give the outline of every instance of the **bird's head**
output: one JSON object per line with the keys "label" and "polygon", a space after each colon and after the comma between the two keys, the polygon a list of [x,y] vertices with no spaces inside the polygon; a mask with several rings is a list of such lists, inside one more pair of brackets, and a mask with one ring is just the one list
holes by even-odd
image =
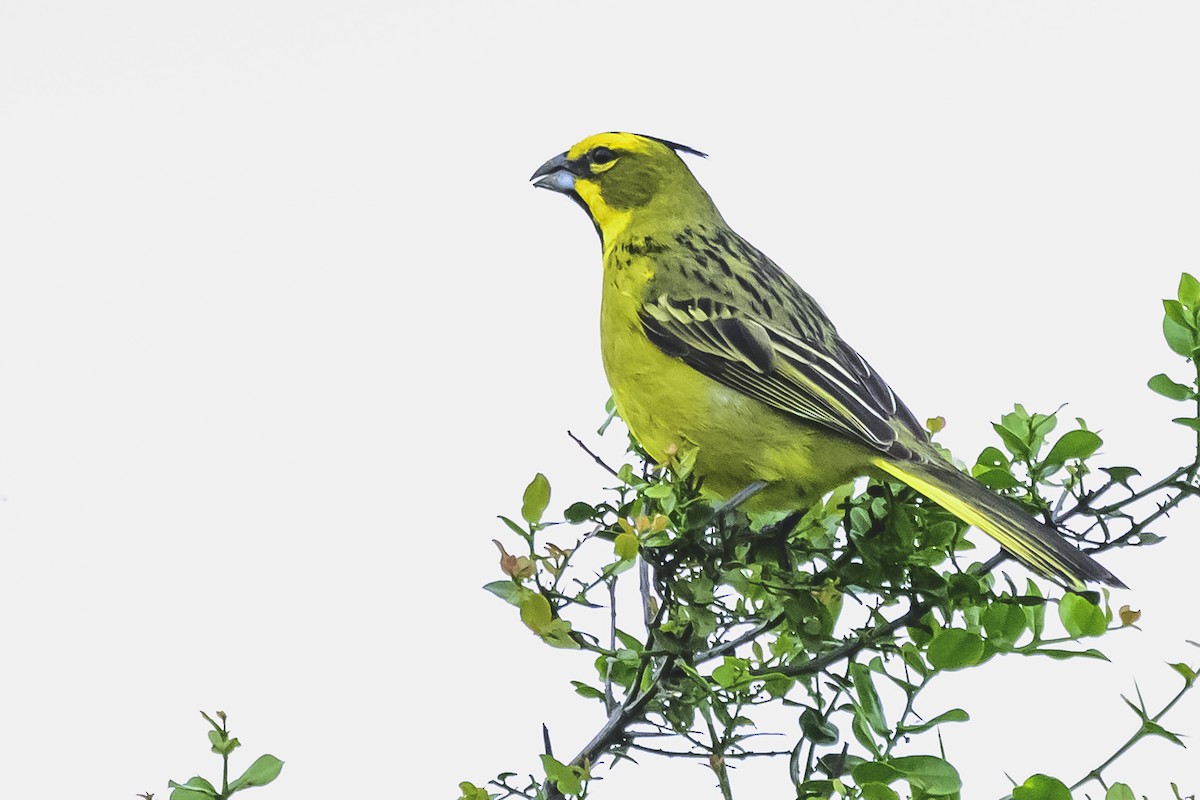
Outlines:
{"label": "bird's head", "polygon": [[627,228],[635,216],[654,223],[660,223],[659,215],[670,215],[686,221],[701,215],[717,214],[711,200],[678,155],[686,153],[704,157],[703,153],[688,147],[664,140],[637,134],[612,132],[593,135],[581,141],[565,152],[547,161],[531,176],[534,186],[569,195],[589,213],[603,241],[609,241]]}

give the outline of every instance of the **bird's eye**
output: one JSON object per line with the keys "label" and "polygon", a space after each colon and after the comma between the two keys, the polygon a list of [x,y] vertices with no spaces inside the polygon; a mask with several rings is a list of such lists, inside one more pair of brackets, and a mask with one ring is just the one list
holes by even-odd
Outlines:
{"label": "bird's eye", "polygon": [[616,159],[616,154],[608,148],[602,147],[598,147],[591,152],[590,159],[593,164],[601,165],[606,164]]}

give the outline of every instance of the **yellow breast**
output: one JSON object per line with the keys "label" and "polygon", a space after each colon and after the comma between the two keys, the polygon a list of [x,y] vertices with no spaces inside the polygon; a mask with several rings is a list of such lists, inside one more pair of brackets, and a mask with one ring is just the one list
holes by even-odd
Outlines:
{"label": "yellow breast", "polygon": [[757,480],[769,484],[748,506],[755,509],[800,507],[858,474],[867,459],[844,439],[770,407],[701,374],[677,358],[667,356],[645,337],[638,313],[654,266],[642,257],[616,259],[612,252],[606,254],[601,316],[601,341],[604,366],[618,412],[645,450],[657,461],[665,461],[669,452],[690,448],[697,449],[696,469],[713,495],[729,497]]}

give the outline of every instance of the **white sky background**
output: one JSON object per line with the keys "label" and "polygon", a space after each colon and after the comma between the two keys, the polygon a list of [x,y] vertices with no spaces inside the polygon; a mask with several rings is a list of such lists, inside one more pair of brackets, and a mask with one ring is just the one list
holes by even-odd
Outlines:
{"label": "white sky background", "polygon": [[[226,710],[245,745],[235,771],[266,750],[288,761],[269,797],[454,797],[456,781],[534,768],[544,721],[567,757],[601,724],[599,706],[575,697],[566,681],[588,675],[590,657],[547,649],[522,627],[514,610],[477,588],[499,576],[493,544],[535,470],[555,484],[552,511],[597,494],[606,479],[564,435],[595,430],[606,394],[597,348],[600,255],[590,223],[572,203],[527,185],[541,162],[597,130],[636,130],[684,142],[712,154],[691,164],[733,226],[793,273],[920,416],[945,415],[943,441],[968,460],[993,439],[988,423],[1017,401],[1044,411],[1063,403],[1105,434],[1104,461],[1162,471],[1188,458],[1188,436],[1168,419],[1184,411],[1143,388],[1156,371],[1187,372],[1160,340],[1160,298],[1173,292],[1180,270],[1200,271],[1200,7],[1187,3],[827,4],[754,12],[694,2],[667,6],[460,3],[418,13],[395,3],[6,3],[0,7],[0,700],[5,795],[126,797],[217,768],[197,709]],[[975,720],[942,731],[971,797],[993,797],[1036,770],[1078,778],[1135,728],[1119,697],[1138,680],[1150,703],[1163,703],[1179,681],[1161,662],[1198,659],[1193,587],[1200,551],[1194,507],[1160,527],[1167,543],[1105,559],[1135,590],[1116,599],[1145,610],[1143,629],[1105,640],[1112,664],[1007,659],[949,678],[926,712],[963,704]],[[717,796],[710,772],[695,763],[653,764],[614,773],[596,796]],[[1155,743],[1137,748],[1110,773],[1152,797],[1168,797],[1168,779],[1200,792],[1196,753]],[[732,779],[739,797],[787,797],[785,763],[739,768]],[[1192,696],[1167,722],[1200,735],[1200,703]]]}

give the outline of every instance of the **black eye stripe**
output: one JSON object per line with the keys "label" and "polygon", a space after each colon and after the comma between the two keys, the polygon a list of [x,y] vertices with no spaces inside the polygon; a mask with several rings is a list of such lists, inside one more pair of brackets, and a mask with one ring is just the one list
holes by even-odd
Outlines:
{"label": "black eye stripe", "polygon": [[611,150],[605,147],[597,147],[589,153],[589,159],[594,164],[600,165],[608,163],[616,159],[616,154]]}

